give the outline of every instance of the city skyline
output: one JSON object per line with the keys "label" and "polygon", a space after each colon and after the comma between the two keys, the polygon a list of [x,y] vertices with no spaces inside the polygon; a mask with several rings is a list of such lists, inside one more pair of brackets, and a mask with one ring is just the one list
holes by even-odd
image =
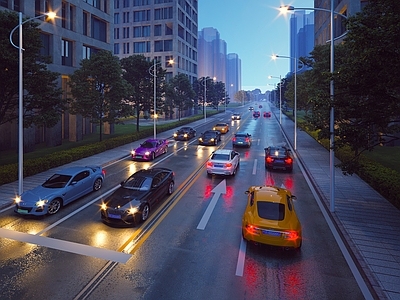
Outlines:
{"label": "city skyline", "polygon": [[199,1],[199,20],[198,18],[199,31],[206,27],[212,27],[218,30],[221,38],[227,43],[228,53],[236,53],[242,61],[242,90],[252,90],[258,88],[263,92],[274,89],[274,84],[278,83],[278,78],[268,79],[269,75],[276,77],[280,76],[285,77],[290,70],[290,59],[284,59],[272,60],[270,55],[275,54],[285,56],[289,56],[290,52],[290,24],[289,20],[291,15],[283,16],[279,14],[279,5],[292,5],[296,7],[308,7],[312,8],[314,4],[314,0],[293,0],[286,2],[279,0],[266,1],[258,0],[253,0],[251,5],[247,2],[236,0],[229,1],[229,7],[225,3],[206,1]]}

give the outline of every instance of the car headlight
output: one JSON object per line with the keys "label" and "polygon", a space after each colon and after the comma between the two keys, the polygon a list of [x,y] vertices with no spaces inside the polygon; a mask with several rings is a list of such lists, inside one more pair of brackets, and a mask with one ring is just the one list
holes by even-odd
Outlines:
{"label": "car headlight", "polygon": [[184,135],[185,139],[188,135],[186,132]]}
{"label": "car headlight", "polygon": [[135,155],[135,150],[132,150],[131,153],[131,155]]}
{"label": "car headlight", "polygon": [[129,208],[130,209],[125,210],[125,213],[132,215],[133,215],[138,212],[139,212],[139,204],[138,206],[134,206]]}
{"label": "car headlight", "polygon": [[203,141],[203,140],[200,136],[199,141]]}
{"label": "car headlight", "polygon": [[211,138],[211,141],[214,141],[214,138]]}
{"label": "car headlight", "polygon": [[145,153],[146,156],[150,155],[150,153],[151,152],[147,151]]}
{"label": "car headlight", "polygon": [[101,207],[101,210],[105,210],[103,211],[107,210],[107,205],[104,203],[102,203],[100,207]]}
{"label": "car headlight", "polygon": [[177,137],[177,133],[174,133],[173,136],[176,137]]}
{"label": "car headlight", "polygon": [[40,200],[36,202],[35,205],[35,206],[39,207],[43,207],[48,201],[49,200]]}
{"label": "car headlight", "polygon": [[21,196],[16,196],[15,199],[15,203],[17,204],[21,202],[22,201]]}

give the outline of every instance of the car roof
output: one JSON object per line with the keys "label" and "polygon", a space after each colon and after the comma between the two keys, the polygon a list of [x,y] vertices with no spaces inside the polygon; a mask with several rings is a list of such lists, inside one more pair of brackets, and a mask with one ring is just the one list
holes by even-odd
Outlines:
{"label": "car roof", "polygon": [[168,172],[172,172],[172,170],[167,168],[162,168],[160,167],[158,168],[142,169],[138,171],[131,175],[140,175],[148,177],[152,177],[157,174],[161,172],[167,171]]}
{"label": "car roof", "polygon": [[214,151],[213,154],[230,154],[232,151],[233,150],[225,149],[218,149]]}
{"label": "car roof", "polygon": [[73,167],[69,167],[61,170],[57,172],[55,172],[55,174],[68,175],[75,175],[75,174],[87,169],[92,169],[96,167],[94,166],[75,166]]}
{"label": "car roof", "polygon": [[234,135],[237,136],[247,136],[250,134],[243,132],[238,132]]}
{"label": "car roof", "polygon": [[204,134],[208,133],[212,133],[216,134],[219,132],[215,130],[206,130],[204,133]]}
{"label": "car roof", "polygon": [[257,201],[264,201],[278,203],[286,204],[287,203],[287,199],[286,198],[290,193],[288,190],[274,186],[254,186],[249,188],[250,191],[254,190],[254,199]]}
{"label": "car roof", "polygon": [[218,123],[214,126],[226,126],[229,124],[225,123]]}

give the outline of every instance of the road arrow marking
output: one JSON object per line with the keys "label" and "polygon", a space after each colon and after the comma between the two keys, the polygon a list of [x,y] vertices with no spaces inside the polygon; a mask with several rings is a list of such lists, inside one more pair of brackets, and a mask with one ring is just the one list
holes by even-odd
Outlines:
{"label": "road arrow marking", "polygon": [[214,194],[204,214],[197,227],[197,229],[202,230],[204,230],[212,213],[219,198],[221,194],[226,194],[226,181],[225,179],[219,183],[211,192],[214,193]]}

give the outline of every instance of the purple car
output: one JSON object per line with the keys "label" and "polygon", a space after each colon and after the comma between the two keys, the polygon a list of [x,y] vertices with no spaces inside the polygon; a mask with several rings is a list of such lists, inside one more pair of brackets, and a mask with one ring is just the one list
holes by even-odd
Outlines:
{"label": "purple car", "polygon": [[163,139],[148,139],[139,146],[138,148],[131,151],[131,155],[133,160],[143,160],[148,161],[153,160],[160,155],[166,153],[168,149],[168,141]]}

